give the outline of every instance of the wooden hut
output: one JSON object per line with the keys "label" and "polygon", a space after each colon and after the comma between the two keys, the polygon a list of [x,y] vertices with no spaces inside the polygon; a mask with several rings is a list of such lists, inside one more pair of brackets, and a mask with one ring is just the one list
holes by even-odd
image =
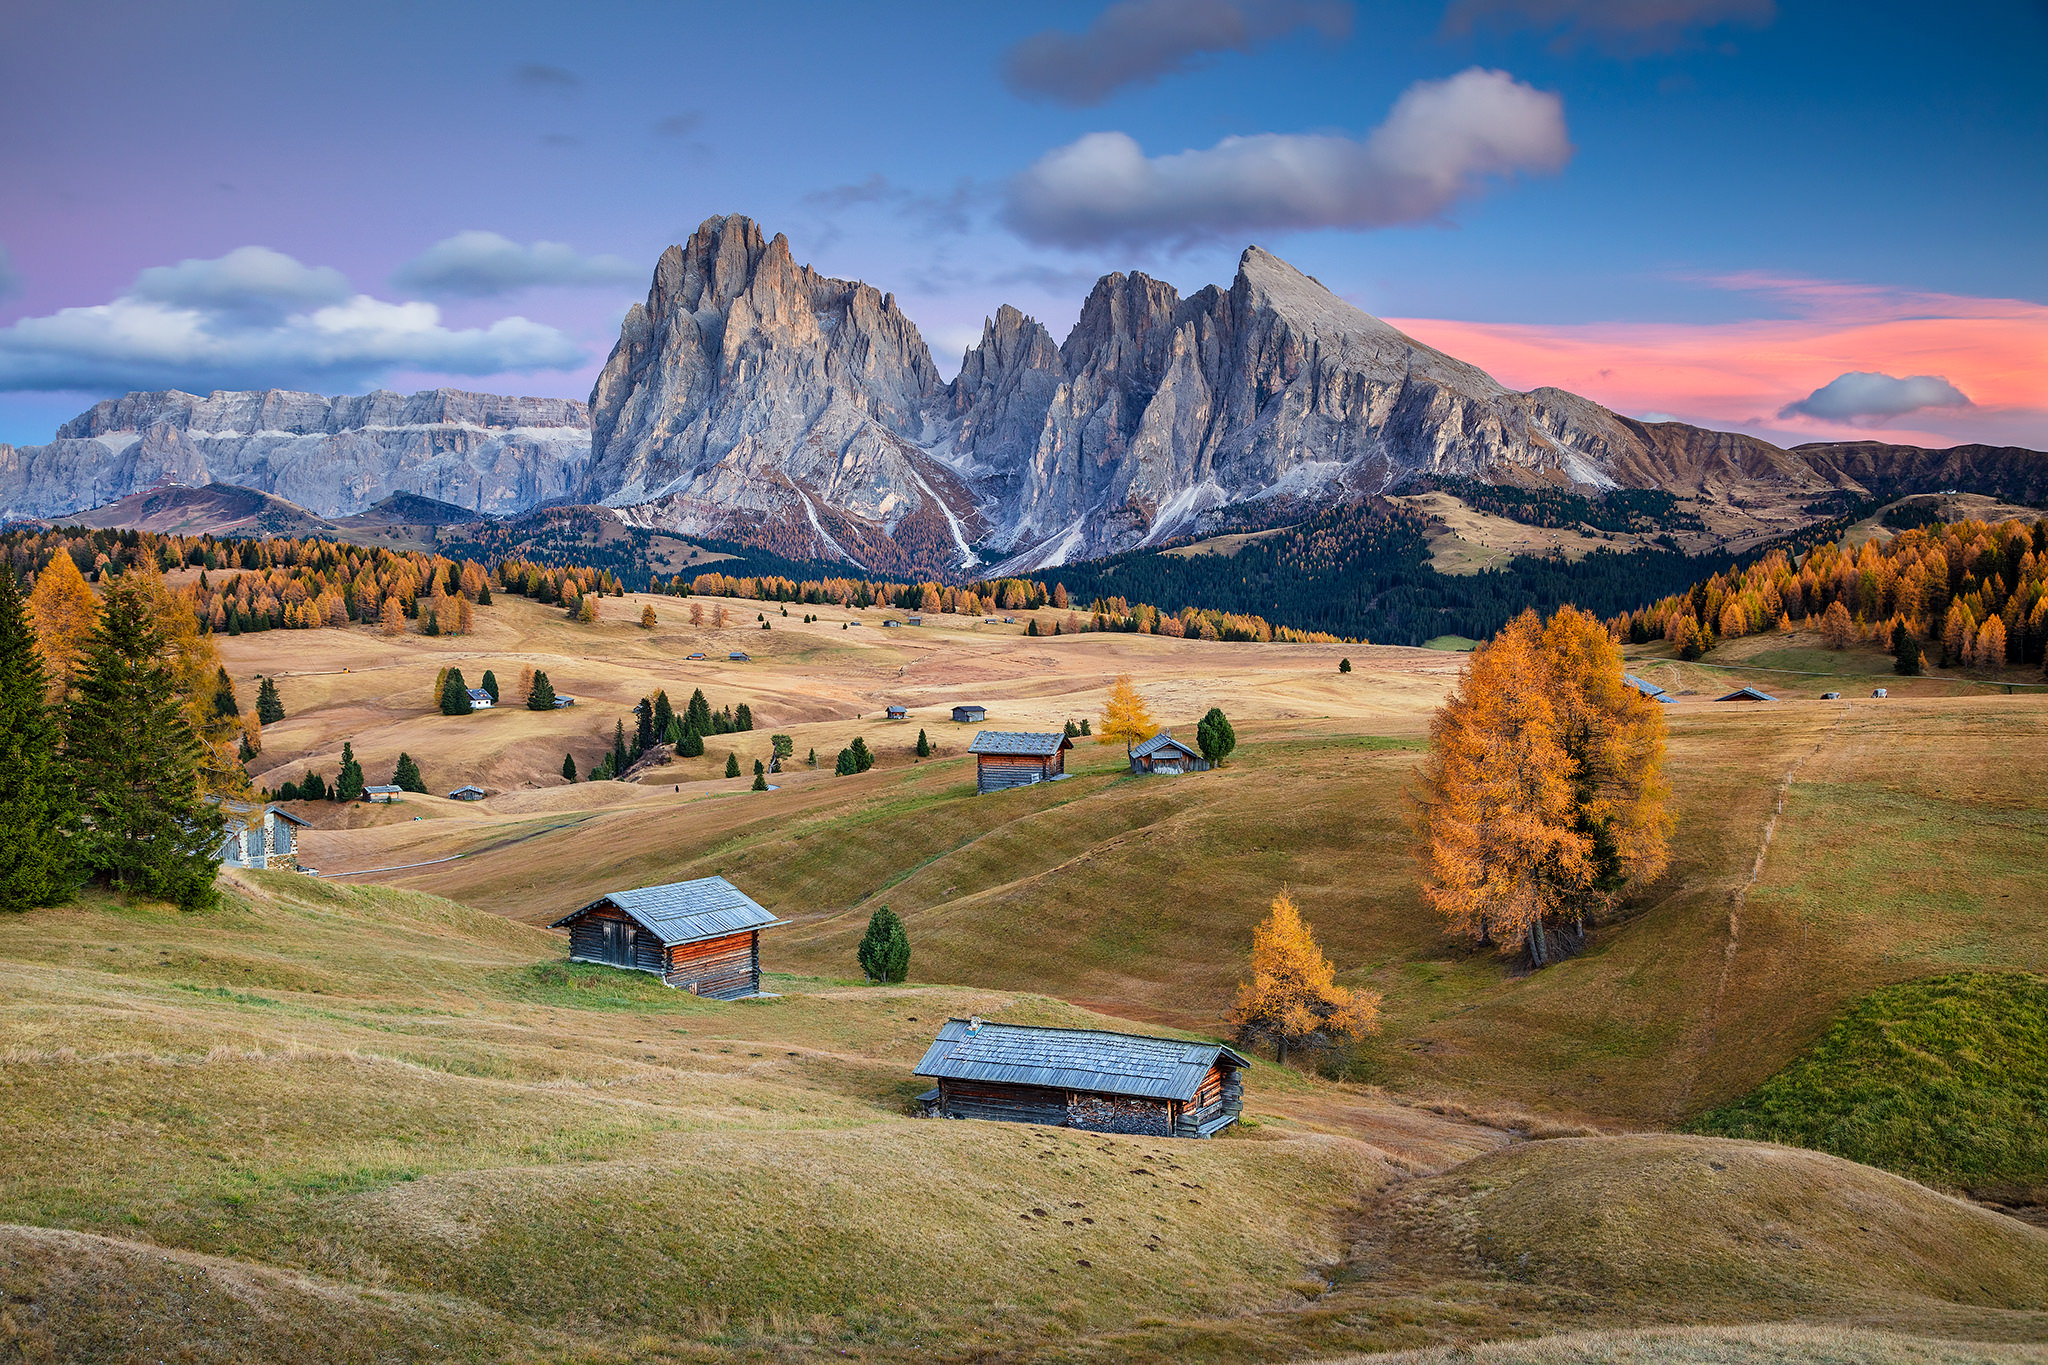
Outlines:
{"label": "wooden hut", "polygon": [[474,785],[465,785],[448,793],[449,799],[470,802],[483,800],[487,795],[485,790]]}
{"label": "wooden hut", "polygon": [[1212,765],[1198,751],[1172,737],[1170,731],[1162,731],[1133,748],[1130,756],[1131,772],[1135,775],[1157,774],[1175,775],[1187,772],[1207,771]]}
{"label": "wooden hut", "polygon": [[888,720],[899,721],[908,719],[908,712],[906,707],[902,705],[888,705],[885,713]]}
{"label": "wooden hut", "polygon": [[263,805],[237,800],[224,800],[216,804],[224,819],[221,842],[215,858],[223,867],[295,870],[297,864],[296,828],[310,827],[309,822],[275,805]]}
{"label": "wooden hut", "polygon": [[569,931],[571,960],[604,964],[657,975],[670,986],[710,998],[735,999],[760,993],[759,936],[761,929],[784,923],[720,876],[609,893],[552,923]]}
{"label": "wooden hut", "polygon": [[1677,698],[1671,695],[1662,687],[1632,674],[1624,673],[1623,680],[1625,685],[1647,698],[1663,704],[1676,704]]}
{"label": "wooden hut", "polygon": [[1752,686],[1744,686],[1716,699],[1722,702],[1774,702],[1776,698]]}
{"label": "wooden hut", "polygon": [[1061,732],[1014,732],[980,731],[967,750],[978,758],[977,795],[1064,777],[1064,752],[1072,747],[1072,742]]}
{"label": "wooden hut", "polygon": [[986,720],[986,708],[979,705],[966,704],[953,706],[950,716],[955,723],[979,723]]}
{"label": "wooden hut", "polygon": [[938,1083],[919,1100],[927,1115],[1036,1123],[1097,1131],[1167,1137],[1206,1138],[1239,1119],[1242,1107],[1241,1071],[1252,1063],[1228,1046],[1103,1031],[999,1024],[975,1018],[948,1020],[914,1072]]}
{"label": "wooden hut", "polygon": [[395,785],[372,785],[364,787],[363,796],[369,803],[390,803],[400,796],[403,789]]}

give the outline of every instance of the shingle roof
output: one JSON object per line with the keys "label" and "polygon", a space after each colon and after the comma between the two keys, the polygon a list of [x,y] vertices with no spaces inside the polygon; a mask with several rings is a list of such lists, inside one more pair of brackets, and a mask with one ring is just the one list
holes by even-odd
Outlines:
{"label": "shingle roof", "polygon": [[395,794],[402,791],[401,787],[394,785],[369,785],[364,788],[365,793],[376,793]]}
{"label": "shingle roof", "polygon": [[555,921],[553,927],[563,927],[581,915],[607,902],[626,914],[670,946],[783,923],[779,919],[720,876],[612,892]]}
{"label": "shingle roof", "polygon": [[466,689],[468,697],[474,702],[495,702],[487,690],[479,688]]}
{"label": "shingle roof", "polygon": [[968,751],[973,754],[1007,755],[1049,757],[1072,744],[1062,732],[1014,732],[982,731],[977,734]]}
{"label": "shingle roof", "polygon": [[1638,677],[1632,674],[1624,673],[1624,683],[1647,696],[1655,697],[1664,694],[1666,689]]}
{"label": "shingle roof", "polygon": [[1176,749],[1191,758],[1200,758],[1199,752],[1174,738],[1169,731],[1163,731],[1133,747],[1132,757],[1145,757],[1170,749]]}
{"label": "shingle roof", "polygon": [[1184,1101],[1193,1098],[1209,1068],[1221,1057],[1246,1068],[1251,1061],[1227,1046],[1102,1031],[1010,1025],[957,1019],[947,1021],[915,1070],[917,1076],[1051,1087]]}
{"label": "shingle roof", "polygon": [[1775,701],[1776,698],[1753,687],[1745,686],[1716,699],[1723,702],[1730,701]]}

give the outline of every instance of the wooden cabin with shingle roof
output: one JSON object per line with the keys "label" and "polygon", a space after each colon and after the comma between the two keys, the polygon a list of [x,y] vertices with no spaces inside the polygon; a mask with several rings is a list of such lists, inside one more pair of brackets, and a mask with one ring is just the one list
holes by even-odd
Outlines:
{"label": "wooden cabin with shingle roof", "polygon": [[1036,1123],[1095,1131],[1167,1137],[1206,1138],[1239,1119],[1242,1109],[1241,1072],[1252,1062],[1226,1045],[1092,1030],[998,1024],[977,1018],[948,1020],[914,1072],[938,1083],[919,1100],[926,1115]]}
{"label": "wooden cabin with shingle roof", "polygon": [[569,930],[571,959],[652,973],[672,987],[715,999],[734,999],[760,994],[759,931],[783,922],[720,876],[609,893],[554,922],[551,927]]}
{"label": "wooden cabin with shingle roof", "polygon": [[977,795],[1064,777],[1064,752],[1074,746],[1064,733],[980,731],[967,751],[978,758]]}
{"label": "wooden cabin with shingle roof", "polygon": [[1132,748],[1130,757],[1132,775],[1162,774],[1171,775],[1209,770],[1211,765],[1197,750],[1174,738],[1170,731],[1162,731]]}

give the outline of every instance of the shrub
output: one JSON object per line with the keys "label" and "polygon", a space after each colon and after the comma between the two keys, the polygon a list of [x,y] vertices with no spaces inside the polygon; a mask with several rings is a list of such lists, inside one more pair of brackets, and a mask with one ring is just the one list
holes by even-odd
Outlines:
{"label": "shrub", "polygon": [[857,958],[868,980],[881,983],[899,982],[905,979],[911,954],[906,931],[899,917],[886,904],[874,912],[857,950]]}
{"label": "shrub", "polygon": [[1198,747],[1203,757],[1213,764],[1221,764],[1234,749],[1236,742],[1234,730],[1224,713],[1218,708],[1212,707],[1198,724],[1197,731]]}

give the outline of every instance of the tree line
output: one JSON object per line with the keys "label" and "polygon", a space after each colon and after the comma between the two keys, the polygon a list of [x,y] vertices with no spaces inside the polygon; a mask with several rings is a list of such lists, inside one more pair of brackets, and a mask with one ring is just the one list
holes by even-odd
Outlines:
{"label": "tree line", "polygon": [[1911,526],[1881,545],[1875,536],[1854,549],[1836,539],[1816,546],[1799,559],[1778,549],[1741,569],[1732,567],[1614,620],[1614,628],[1635,642],[1668,639],[1683,658],[1696,658],[1728,638],[1815,625],[1834,649],[1863,639],[1892,650],[1902,672],[1915,672],[1924,653],[1942,666],[1989,670],[2042,665],[2048,652],[2048,519],[1988,523],[1974,520]]}

